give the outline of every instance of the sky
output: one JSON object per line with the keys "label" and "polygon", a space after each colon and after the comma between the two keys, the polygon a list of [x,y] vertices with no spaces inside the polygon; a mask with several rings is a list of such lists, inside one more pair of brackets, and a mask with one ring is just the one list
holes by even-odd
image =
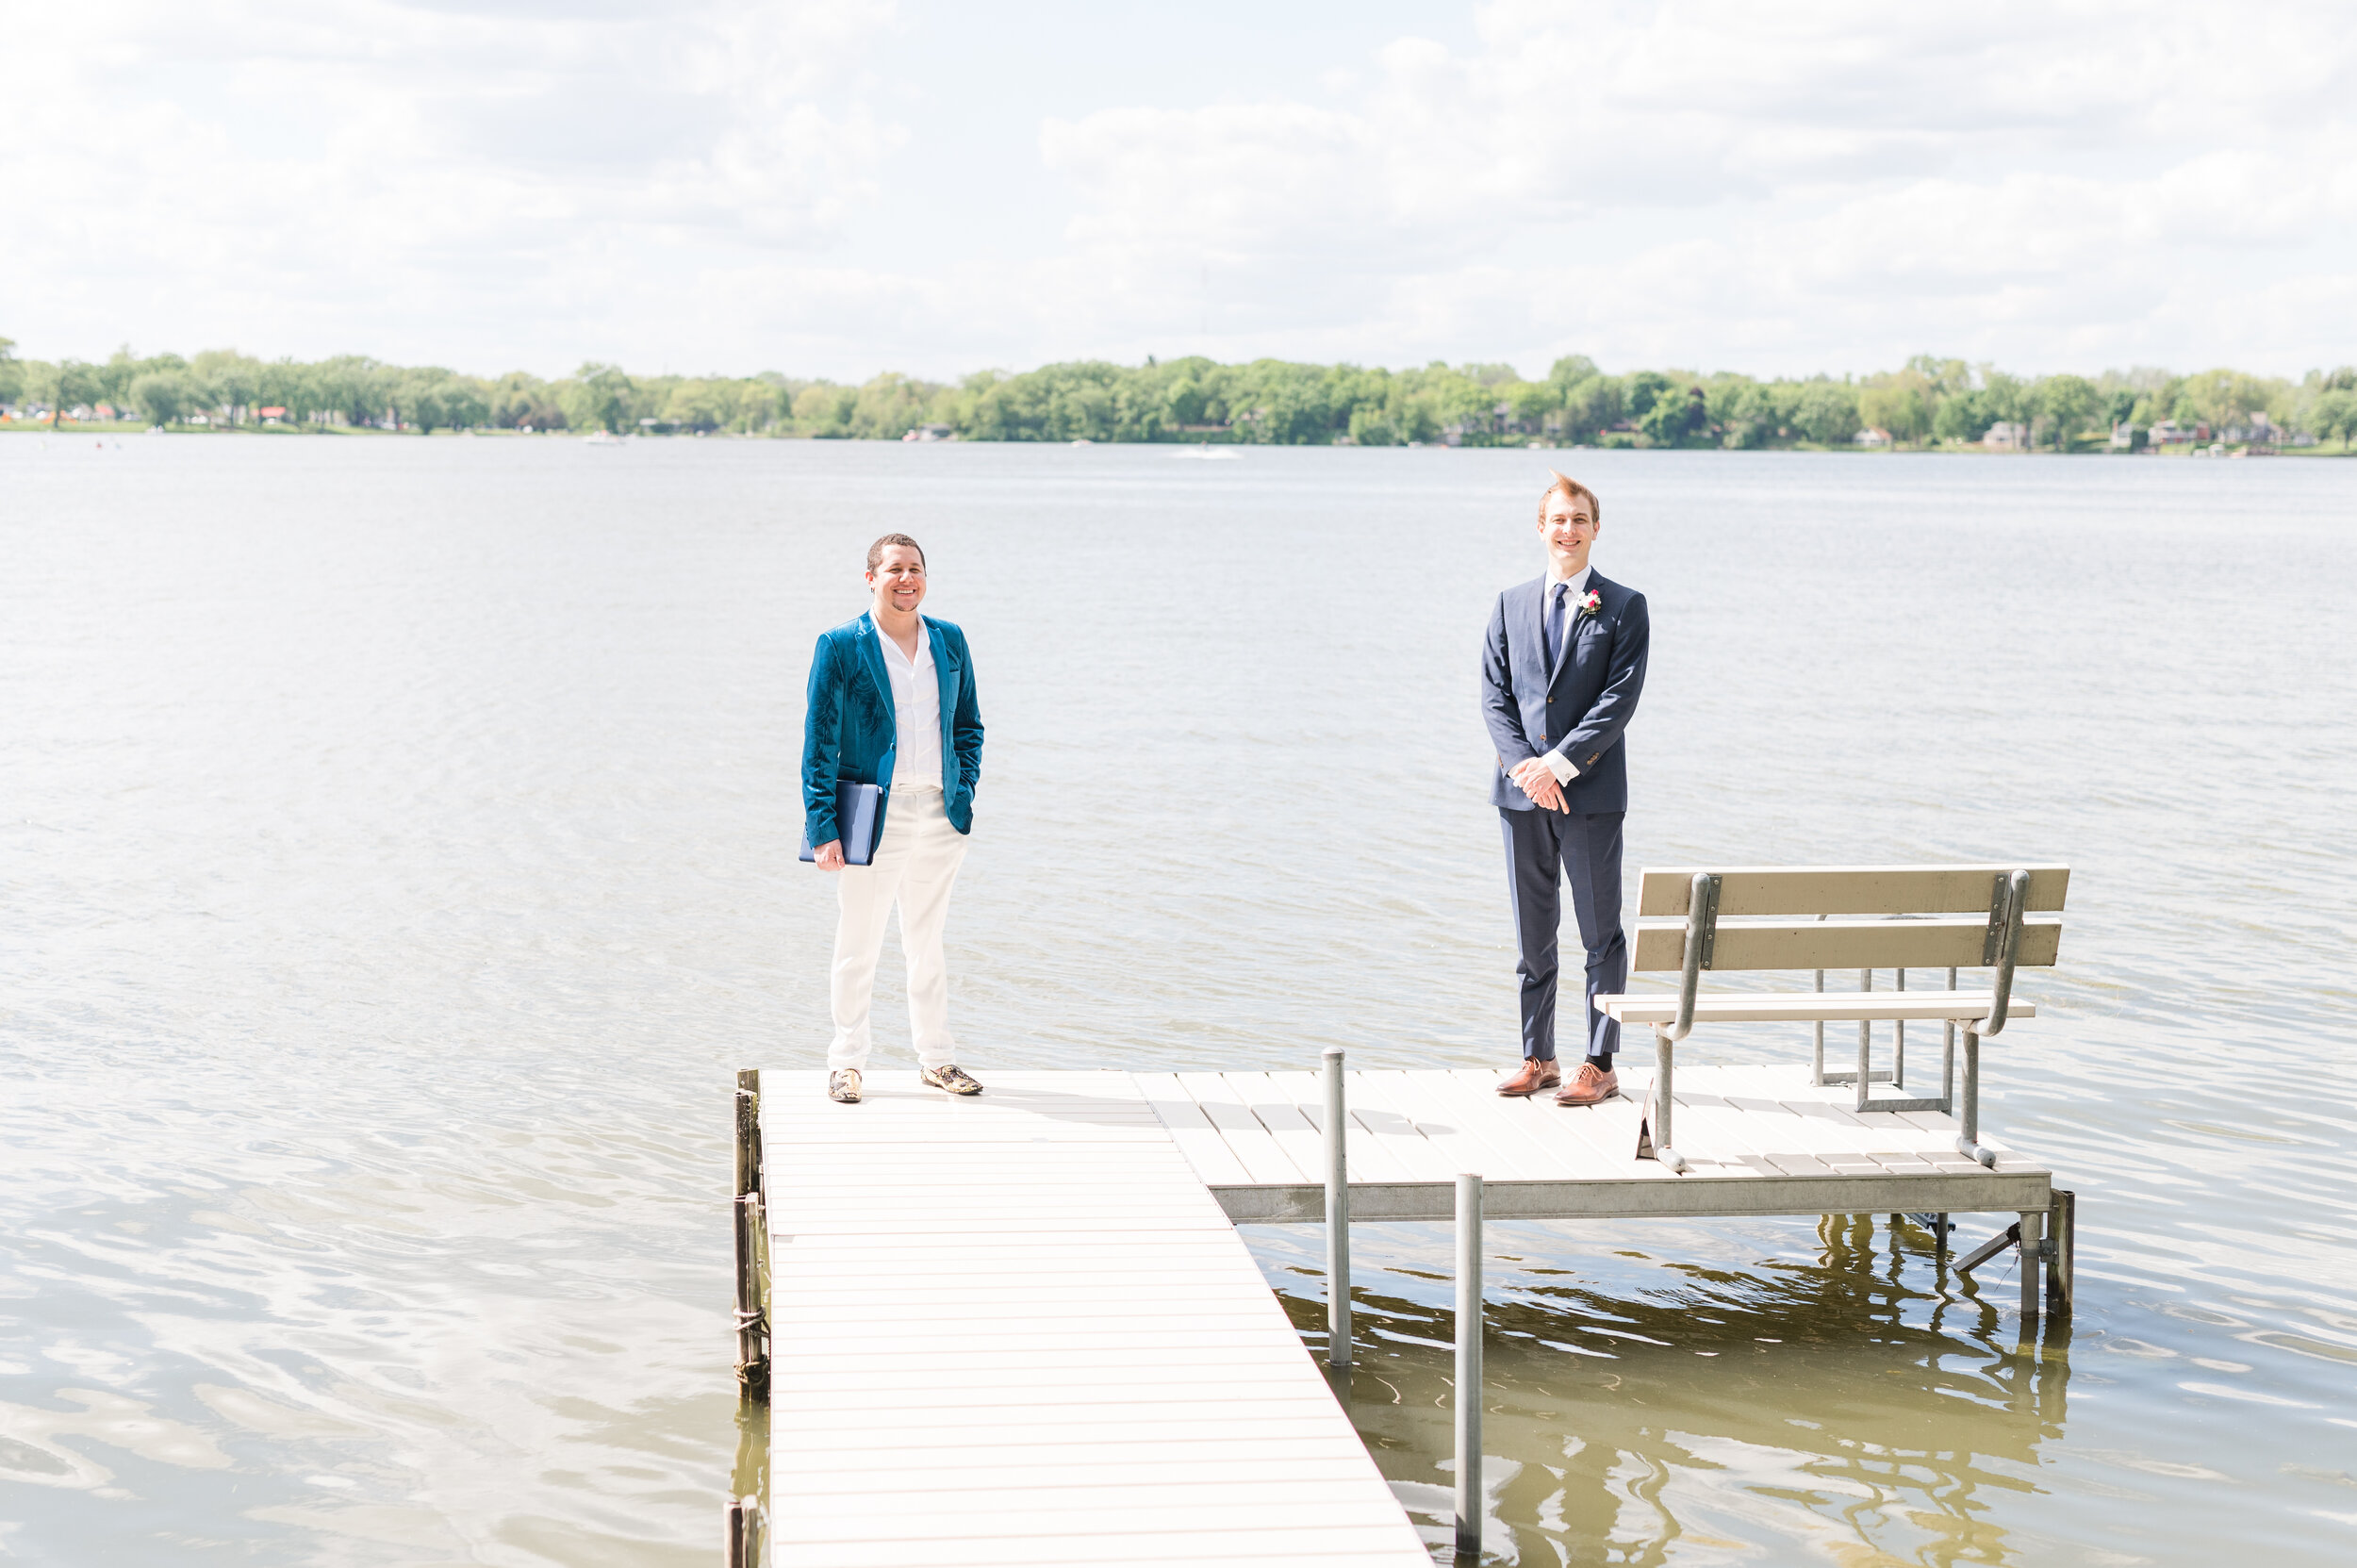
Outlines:
{"label": "sky", "polygon": [[1502,359],[1533,375],[1573,352],[1604,365],[1780,374],[1870,372],[1925,351],[2032,373],[2150,365],[2287,374],[2357,361],[2357,36],[2344,4],[2078,0],[1910,6],[1805,0],[1251,3],[533,0],[125,0],[87,8],[0,0],[0,333],[37,358],[233,347],[266,357],[360,353],[398,363],[557,375],[595,359],[647,372],[950,376],[1070,358],[1280,357],[1395,366]]}

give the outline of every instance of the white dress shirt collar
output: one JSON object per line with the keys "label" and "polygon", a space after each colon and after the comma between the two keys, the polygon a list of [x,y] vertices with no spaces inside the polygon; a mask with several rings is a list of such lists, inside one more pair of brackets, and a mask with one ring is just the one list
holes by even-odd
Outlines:
{"label": "white dress shirt collar", "polygon": [[1572,591],[1571,597],[1574,602],[1585,593],[1589,580],[1592,574],[1592,564],[1584,567],[1569,579],[1558,577],[1554,564],[1551,559],[1547,575],[1546,593],[1551,600],[1557,583],[1568,582]]}

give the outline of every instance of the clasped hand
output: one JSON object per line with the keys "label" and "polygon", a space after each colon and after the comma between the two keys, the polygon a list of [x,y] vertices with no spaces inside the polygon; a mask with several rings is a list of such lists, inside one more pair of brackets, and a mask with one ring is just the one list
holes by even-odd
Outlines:
{"label": "clasped hand", "polygon": [[846,864],[840,840],[834,840],[816,848],[814,854],[815,865],[820,869],[832,871],[843,869]]}
{"label": "clasped hand", "polygon": [[1563,800],[1560,784],[1543,757],[1533,757],[1517,764],[1511,770],[1509,776],[1534,804],[1550,811],[1567,812],[1568,808]]}

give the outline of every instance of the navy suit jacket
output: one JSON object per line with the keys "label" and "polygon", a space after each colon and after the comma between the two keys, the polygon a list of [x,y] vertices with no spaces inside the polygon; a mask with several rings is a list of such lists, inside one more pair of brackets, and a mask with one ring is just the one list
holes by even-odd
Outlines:
{"label": "navy suit jacket", "polygon": [[1545,578],[1516,586],[1500,593],[1485,635],[1482,656],[1482,708],[1499,765],[1492,783],[1492,803],[1506,810],[1530,810],[1534,805],[1509,776],[1513,767],[1546,751],[1560,751],[1578,772],[1562,789],[1572,814],[1623,813],[1628,808],[1624,733],[1636,709],[1645,672],[1650,634],[1645,596],[1591,571],[1588,586],[1600,598],[1599,611],[1574,620],[1569,653],[1549,679],[1543,624]]}
{"label": "navy suit jacket", "polygon": [[[819,635],[809,676],[802,777],[809,843],[819,847],[839,837],[834,789],[838,780],[876,784],[883,788],[874,830],[881,839],[897,755],[897,719],[889,677],[872,615],[865,614]],[[940,694],[945,814],[959,833],[969,833],[983,735],[969,650],[959,626],[929,617],[919,617],[930,640]]]}

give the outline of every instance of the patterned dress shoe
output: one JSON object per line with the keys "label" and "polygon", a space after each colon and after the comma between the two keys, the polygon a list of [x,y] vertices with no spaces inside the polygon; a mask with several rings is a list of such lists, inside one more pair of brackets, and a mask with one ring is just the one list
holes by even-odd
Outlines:
{"label": "patterned dress shoe", "polygon": [[1616,1072],[1597,1068],[1592,1062],[1583,1062],[1570,1085],[1556,1096],[1556,1103],[1560,1106],[1591,1106],[1618,1097],[1620,1093]]}
{"label": "patterned dress shoe", "polygon": [[1499,1083],[1496,1092],[1502,1097],[1525,1098],[1557,1086],[1560,1081],[1560,1074],[1555,1061],[1527,1058],[1516,1073]]}
{"label": "patterned dress shoe", "polygon": [[919,1076],[924,1084],[954,1094],[969,1096],[981,1094],[982,1086],[961,1068],[953,1065],[936,1068],[924,1068]]}
{"label": "patterned dress shoe", "polygon": [[828,1087],[829,1098],[838,1102],[849,1104],[860,1103],[862,1097],[862,1073],[856,1069],[839,1069],[831,1073]]}

